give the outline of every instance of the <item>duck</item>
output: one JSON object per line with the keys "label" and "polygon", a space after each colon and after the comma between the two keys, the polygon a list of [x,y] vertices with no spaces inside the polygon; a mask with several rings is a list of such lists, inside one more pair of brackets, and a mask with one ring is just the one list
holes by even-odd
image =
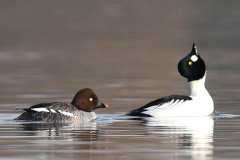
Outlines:
{"label": "duck", "polygon": [[97,117],[95,112],[93,112],[97,109],[102,108],[106,108],[109,106],[105,104],[101,102],[100,102],[97,96],[92,89],[88,88],[83,88],[85,89],[80,89],[75,95],[72,100],[71,103],[59,102],[42,103],[31,106],[28,108],[22,109],[25,111],[14,120],[33,121],[58,122],[76,121],[81,122],[89,122],[95,120]]}
{"label": "duck", "polygon": [[126,114],[129,116],[146,117],[160,118],[165,117],[186,117],[207,116],[211,115],[214,111],[214,102],[211,96],[205,86],[206,77],[207,73],[206,69],[206,65],[203,59],[200,55],[197,50],[196,44],[194,42],[193,45],[190,53],[189,53],[183,58],[178,62],[178,71],[182,77],[186,78],[188,83],[190,87],[190,96],[182,95],[172,95],[163,97],[148,103],[141,107],[133,110]]}

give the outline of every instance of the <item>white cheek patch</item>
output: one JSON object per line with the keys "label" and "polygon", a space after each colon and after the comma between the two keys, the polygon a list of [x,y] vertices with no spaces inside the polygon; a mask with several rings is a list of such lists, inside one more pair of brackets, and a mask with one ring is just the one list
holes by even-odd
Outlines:
{"label": "white cheek patch", "polygon": [[191,58],[192,61],[195,62],[199,59],[198,58],[196,55],[192,55]]}
{"label": "white cheek patch", "polygon": [[32,108],[31,110],[38,112],[48,112],[50,111],[46,108]]}

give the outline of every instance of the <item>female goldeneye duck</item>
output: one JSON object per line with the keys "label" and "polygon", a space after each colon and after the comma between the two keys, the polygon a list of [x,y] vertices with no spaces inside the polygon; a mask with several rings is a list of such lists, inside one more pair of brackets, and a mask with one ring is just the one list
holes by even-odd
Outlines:
{"label": "female goldeneye duck", "polygon": [[96,115],[94,111],[96,109],[109,107],[103,103],[101,103],[96,95],[91,89],[87,88],[78,91],[70,104],[61,102],[43,103],[32,106],[29,108],[23,110],[26,111],[16,118],[16,120],[38,121],[57,122],[66,121],[70,121],[74,120],[84,122],[90,121],[96,119]]}
{"label": "female goldeneye duck", "polygon": [[127,115],[131,116],[150,117],[159,118],[165,116],[207,116],[213,113],[214,109],[214,104],[212,98],[205,87],[206,71],[206,66],[204,60],[200,56],[197,51],[196,45],[194,43],[191,52],[185,57],[179,61],[178,66],[178,70],[181,76],[185,77],[188,81],[190,85],[190,96],[174,95],[169,96],[158,99],[128,113]]}

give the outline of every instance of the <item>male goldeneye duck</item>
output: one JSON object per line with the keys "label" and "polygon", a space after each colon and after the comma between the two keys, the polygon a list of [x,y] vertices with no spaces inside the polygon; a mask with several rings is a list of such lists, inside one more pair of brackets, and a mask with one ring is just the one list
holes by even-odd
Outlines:
{"label": "male goldeneye duck", "polygon": [[204,61],[198,53],[195,43],[193,45],[191,52],[185,57],[179,61],[178,66],[178,71],[181,76],[185,77],[188,81],[190,85],[190,96],[174,95],[169,96],[158,99],[128,113],[129,116],[150,117],[159,118],[165,116],[207,116],[213,113],[214,109],[214,104],[212,98],[205,87],[206,71],[206,66]]}
{"label": "male goldeneye duck", "polygon": [[23,110],[26,111],[16,118],[16,120],[38,121],[56,122],[71,121],[87,122],[96,119],[96,115],[94,111],[96,109],[101,108],[105,108],[108,106],[99,101],[97,96],[96,95],[91,89],[87,88],[78,91],[70,104],[61,102],[43,103],[32,106],[29,108]]}

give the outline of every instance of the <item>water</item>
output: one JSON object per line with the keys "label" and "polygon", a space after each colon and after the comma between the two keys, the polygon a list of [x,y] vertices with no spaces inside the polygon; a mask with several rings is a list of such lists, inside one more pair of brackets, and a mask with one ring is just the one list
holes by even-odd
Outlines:
{"label": "water", "polygon": [[238,159],[239,153],[239,126],[240,116],[232,118],[232,115],[218,115],[214,117],[176,118],[178,119],[171,118],[159,120],[152,119],[148,121],[136,120],[130,120],[125,116],[114,114],[100,114],[96,122],[82,125],[77,124],[55,125],[40,123],[15,122],[11,120],[17,114],[2,114],[0,124],[1,159],[8,159],[73,159],[150,159],[182,159],[198,159],[196,160],[217,158],[220,159],[228,159],[229,157]]}
{"label": "water", "polygon": [[[210,2],[190,1],[173,1],[169,2],[158,0],[129,0],[113,1],[109,0],[101,1],[53,1],[0,1],[0,132],[0,159],[107,159],[135,160],[144,159],[194,159],[198,160],[207,159],[239,159],[240,153],[240,120],[239,115],[240,93],[239,40],[240,15],[239,8],[239,2],[233,1],[214,0]],[[186,82],[177,72],[176,64],[180,58],[190,51],[193,41],[195,41],[202,56],[206,61],[208,70],[207,75],[207,87],[213,97],[217,113],[214,117],[151,120],[147,121],[129,119],[123,116],[125,113],[150,101],[163,96],[173,94],[188,94],[188,86]],[[55,101],[70,101],[77,90],[85,87],[89,87],[96,91],[102,101],[107,103],[112,107],[96,111],[99,117],[96,122],[82,125],[77,124],[53,125],[41,123],[26,123],[13,121],[14,117],[21,113],[20,109],[37,103]]]}

